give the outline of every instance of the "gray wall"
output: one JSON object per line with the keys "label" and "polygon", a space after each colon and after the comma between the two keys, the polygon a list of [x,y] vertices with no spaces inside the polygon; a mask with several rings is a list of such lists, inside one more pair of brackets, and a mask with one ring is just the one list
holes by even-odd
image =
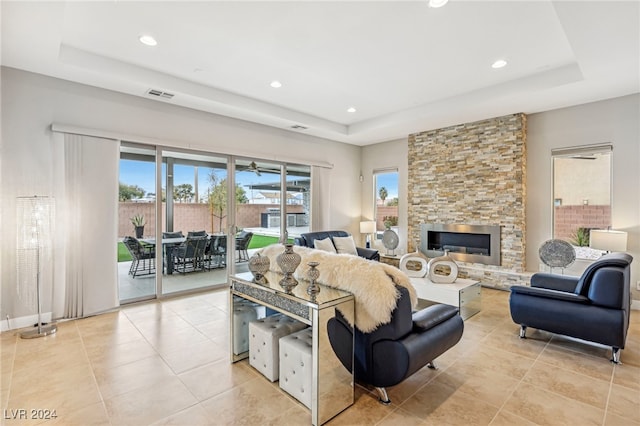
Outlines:
{"label": "gray wall", "polygon": [[[552,190],[551,149],[608,142],[613,143],[613,190],[612,221],[614,229],[628,231],[628,251],[635,259],[631,268],[632,291],[634,300],[640,300],[640,292],[636,291],[636,281],[640,279],[639,269],[640,255],[640,94],[623,97],[556,110],[527,115],[527,128],[526,231],[526,269],[533,273],[539,266],[538,249],[543,242],[552,237]],[[407,181],[407,140],[403,139],[362,147],[363,186],[362,201],[363,216],[372,211],[372,168],[398,166],[402,183]],[[406,197],[400,195],[401,220],[406,231]]]}
{"label": "gray wall", "polygon": [[[1,224],[0,256],[1,318],[21,316],[35,313],[21,307],[16,298],[15,269],[15,197],[19,195],[50,194],[52,173],[51,124],[56,123],[106,131],[126,135],[135,135],[129,140],[152,141],[168,146],[195,149],[216,153],[226,153],[282,161],[300,162],[304,164],[323,163],[333,164],[330,181],[331,214],[329,226],[359,235],[359,221],[361,212],[360,163],[361,148],[353,146],[167,104],[9,68],[3,66],[0,70],[2,89],[1,109],[2,127],[2,144],[0,148]],[[49,309],[43,306],[43,313]]]}
{"label": "gray wall", "polygon": [[[407,218],[408,216],[407,203],[403,201],[407,199],[407,181],[408,173],[407,165],[408,146],[406,138],[398,140],[366,146],[362,148],[362,161],[361,168],[363,179],[361,186],[362,190],[362,203],[361,207],[362,213],[362,220],[372,220],[374,217],[374,204],[376,195],[374,187],[373,174],[374,170],[393,168],[397,168],[399,176],[398,179],[398,197],[401,201],[398,210],[398,216],[399,236],[400,244],[395,253],[404,254],[407,250]],[[362,235],[362,243],[364,244],[365,237]]]}
{"label": "gray wall", "polygon": [[633,298],[640,301],[640,293],[635,290],[636,282],[640,277],[638,271],[640,263],[640,95],[636,94],[623,97],[540,113],[528,115],[527,158],[527,208],[526,212],[527,234],[527,264],[529,270],[538,265],[537,248],[546,240],[552,237],[552,173],[551,150],[556,148],[605,143],[613,144],[612,167],[612,228],[628,232],[628,252],[635,258],[631,270]]}
{"label": "gray wall", "polygon": [[[397,167],[399,171],[401,239],[406,236],[407,140],[402,139],[361,148],[206,113],[3,67],[1,71],[2,95],[2,143],[0,147],[1,227],[0,255],[1,317],[32,314],[19,308],[15,296],[15,232],[10,218],[15,208],[14,198],[18,195],[51,193],[51,137],[50,126],[53,122],[137,136],[142,140],[152,140],[170,146],[288,161],[333,163],[331,178],[331,228],[349,230],[354,236],[359,235],[358,220],[373,216],[373,169]],[[550,152],[552,148],[608,142],[614,144],[613,165],[613,228],[629,231],[628,251],[638,260],[640,255],[640,94],[542,113],[528,115],[527,158],[527,269],[532,272],[538,266],[537,251],[540,244],[551,236],[551,219],[552,209]],[[636,259],[632,267],[633,289],[639,277]],[[634,299],[640,299],[640,294],[634,291]]]}

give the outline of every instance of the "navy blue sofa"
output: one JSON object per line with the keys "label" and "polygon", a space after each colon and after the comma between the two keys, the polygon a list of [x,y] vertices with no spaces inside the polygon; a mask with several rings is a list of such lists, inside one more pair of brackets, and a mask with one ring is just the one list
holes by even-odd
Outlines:
{"label": "navy blue sofa", "polygon": [[[304,233],[294,239],[296,245],[314,248],[314,242],[316,239],[321,240],[334,237],[346,237],[351,235],[345,231],[335,230],[337,231],[324,231]],[[355,247],[359,256],[371,260],[379,261],[380,257],[378,250],[359,247]]]}
{"label": "navy blue sofa", "polygon": [[563,276],[545,273],[535,273],[531,279],[531,287],[521,286],[511,286],[510,311],[513,321],[521,326],[520,337],[525,339],[527,326],[554,333],[573,337],[612,347],[612,362],[619,363],[620,349],[624,349],[629,324],[630,304],[630,265],[633,258],[625,253],[612,253],[603,256],[588,267],[580,277]]}

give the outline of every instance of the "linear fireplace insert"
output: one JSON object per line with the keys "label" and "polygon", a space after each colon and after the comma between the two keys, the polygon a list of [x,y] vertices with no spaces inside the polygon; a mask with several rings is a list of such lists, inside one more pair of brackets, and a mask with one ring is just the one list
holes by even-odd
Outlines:
{"label": "linear fireplace insert", "polygon": [[434,224],[421,224],[421,236],[420,251],[428,257],[441,256],[447,250],[453,259],[465,262],[497,265],[501,265],[500,244],[500,226],[480,225],[456,225]]}

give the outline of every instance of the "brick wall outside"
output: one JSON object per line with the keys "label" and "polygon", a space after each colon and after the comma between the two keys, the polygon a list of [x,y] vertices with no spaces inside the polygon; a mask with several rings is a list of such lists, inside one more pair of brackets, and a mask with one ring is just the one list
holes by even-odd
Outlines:
{"label": "brick wall outside", "polygon": [[[186,235],[187,231],[204,230],[211,233],[220,232],[220,223],[218,218],[212,216],[207,204],[199,203],[175,203],[174,208],[174,231],[181,231]],[[143,214],[147,221],[144,231],[144,236],[153,236],[155,232],[155,221],[151,219],[155,217],[155,203],[119,202],[119,221],[118,236],[121,238],[128,235],[135,235],[133,226],[129,219],[137,214]],[[260,214],[266,212],[268,208],[274,208],[274,204],[239,204],[237,208],[237,224],[238,228],[260,227]],[[287,211],[291,213],[303,212],[303,205],[287,205]],[[222,220],[222,228],[226,230],[227,222],[227,217]],[[165,223],[165,204],[163,203],[162,223]]]}
{"label": "brick wall outside", "polygon": [[376,216],[377,230],[382,231],[386,229],[384,225],[384,217],[391,216],[398,217],[398,206],[377,206]]}
{"label": "brick wall outside", "polygon": [[575,232],[578,228],[597,229],[605,229],[611,225],[611,209],[609,205],[568,205],[564,206],[559,206],[555,207],[554,237],[571,241]]}
{"label": "brick wall outside", "polygon": [[526,130],[526,117],[523,113],[505,116],[408,135],[408,179],[410,183],[408,191],[408,241],[417,243],[420,239],[420,224],[425,223],[485,225],[500,225],[502,266],[472,264],[467,276],[497,287],[505,287],[521,280],[525,270]]}

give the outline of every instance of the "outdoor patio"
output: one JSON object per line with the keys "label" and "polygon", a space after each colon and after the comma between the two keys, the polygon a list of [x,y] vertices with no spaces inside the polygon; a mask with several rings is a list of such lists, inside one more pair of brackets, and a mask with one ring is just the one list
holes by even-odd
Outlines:
{"label": "outdoor patio", "polygon": [[[227,285],[227,267],[208,270],[196,271],[184,274],[176,273],[162,276],[163,293],[168,294],[195,290],[206,287]],[[118,262],[119,290],[119,299],[123,302],[155,296],[155,274],[137,275],[134,279],[128,272],[131,265],[131,261]],[[253,232],[256,236],[279,237],[279,228],[245,228],[243,230]],[[288,229],[290,239],[297,237],[302,233],[308,232],[309,227],[293,227]],[[236,272],[248,272],[248,263],[245,261],[236,263]],[[247,253],[251,256],[262,247],[250,247]]]}

